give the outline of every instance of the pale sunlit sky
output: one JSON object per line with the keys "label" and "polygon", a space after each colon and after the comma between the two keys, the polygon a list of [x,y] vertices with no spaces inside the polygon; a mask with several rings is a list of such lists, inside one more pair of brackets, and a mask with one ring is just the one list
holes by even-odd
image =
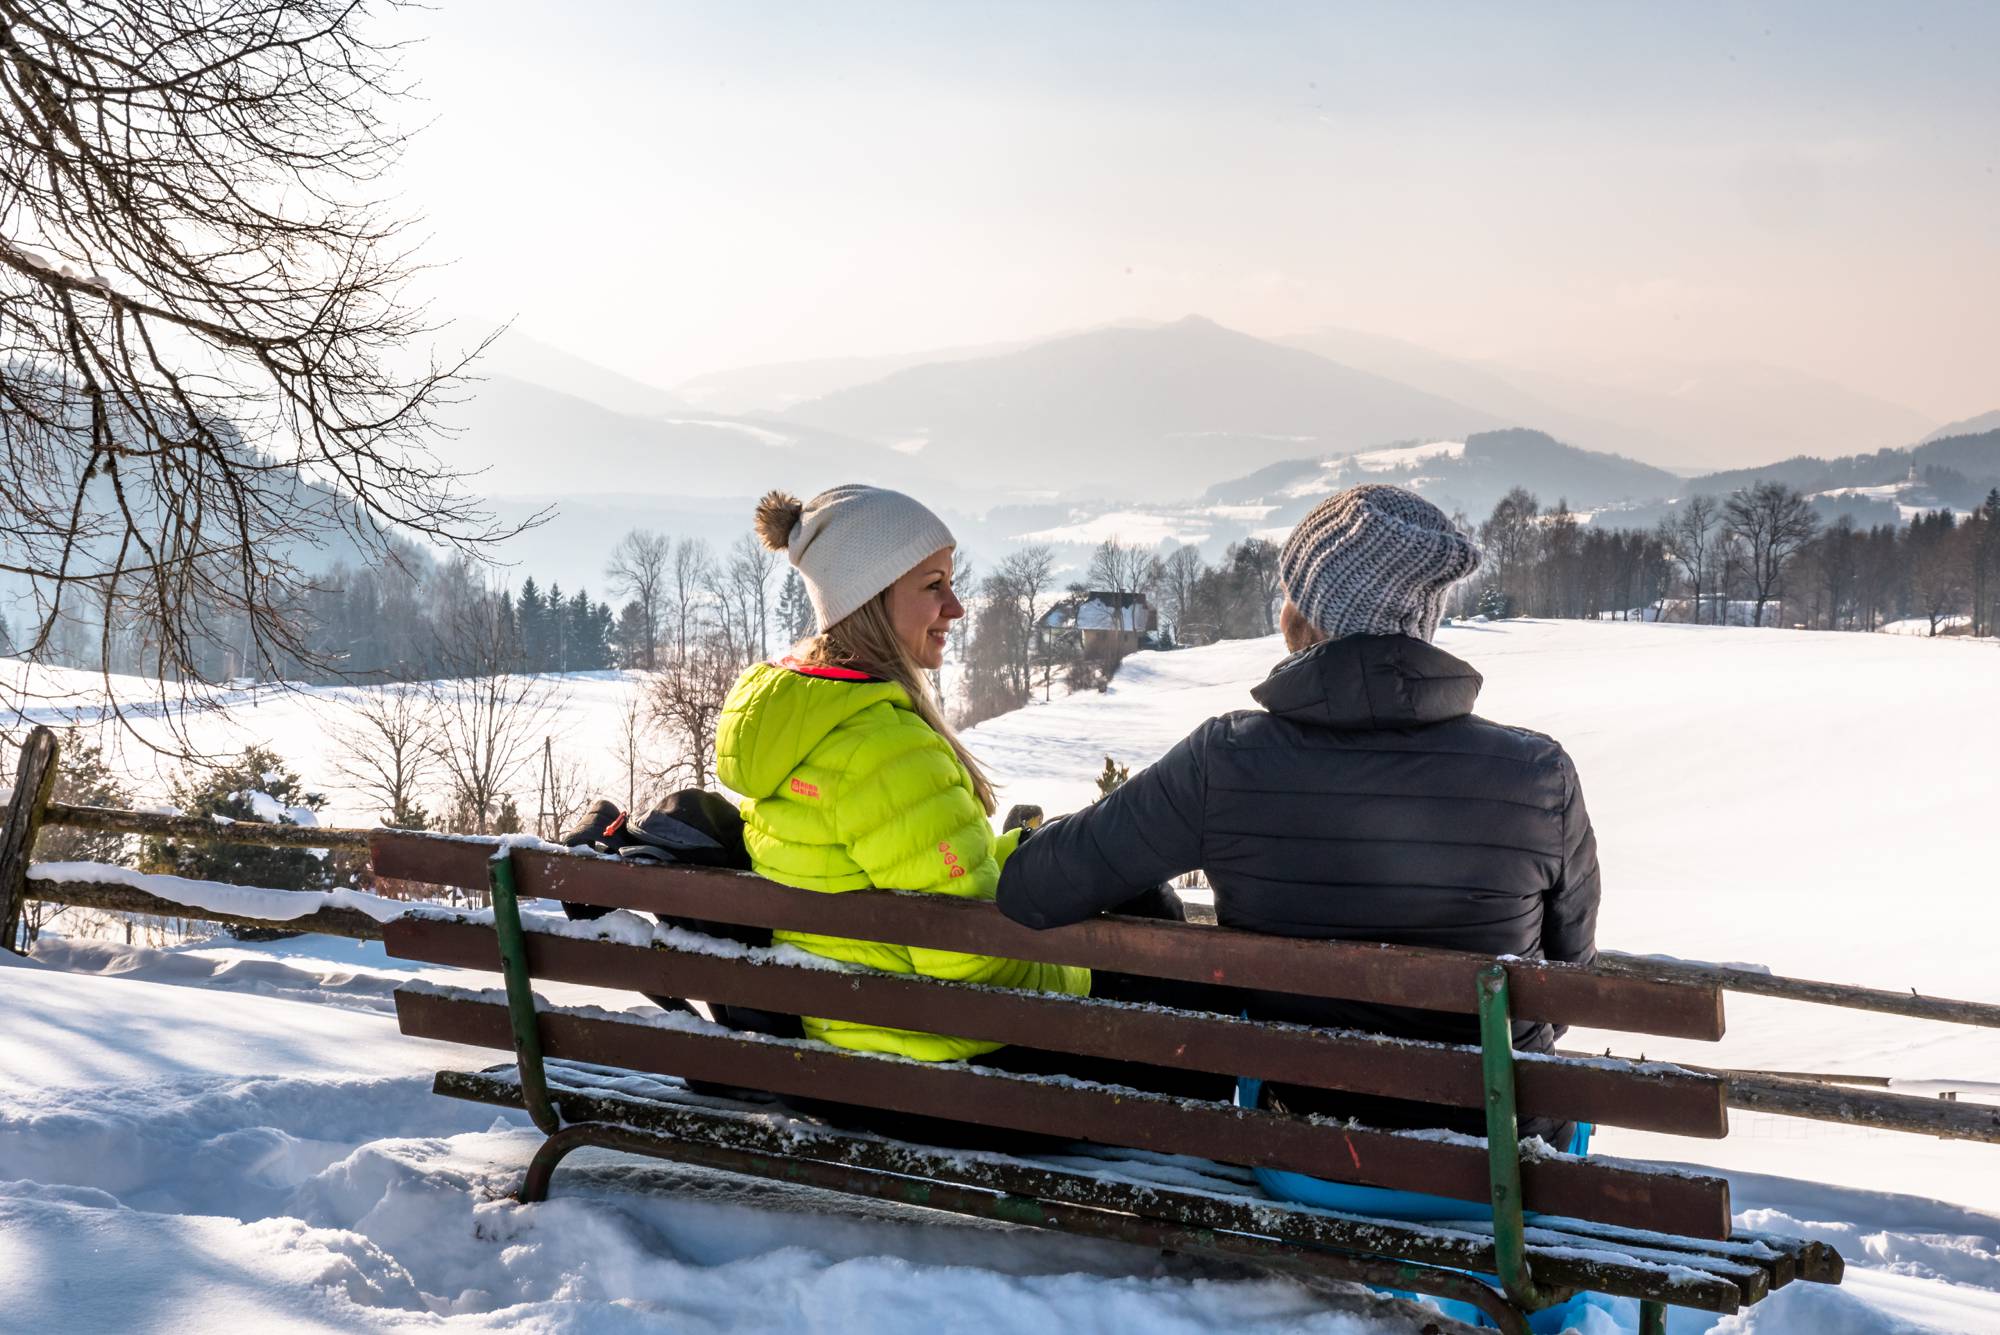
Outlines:
{"label": "pale sunlit sky", "polygon": [[660,384],[750,363],[1010,340],[1132,317],[1171,319],[1193,312],[1269,337],[1331,324],[1404,338],[1450,353],[1580,369],[1602,362],[1752,360],[1799,368],[1946,420],[2000,405],[2000,4],[1495,5],[644,3],[639,0],[440,0],[410,22],[428,39],[406,58],[434,119],[404,163],[406,202],[428,217],[443,309],[519,320],[524,332]]}

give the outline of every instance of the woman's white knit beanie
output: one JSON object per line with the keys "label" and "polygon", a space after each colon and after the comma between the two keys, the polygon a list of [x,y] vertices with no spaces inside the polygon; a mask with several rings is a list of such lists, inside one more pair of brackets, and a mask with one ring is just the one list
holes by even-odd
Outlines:
{"label": "woman's white knit beanie", "polygon": [[805,502],[784,546],[788,559],[803,577],[817,620],[820,634],[867,603],[930,554],[957,544],[943,521],[923,504],[900,492],[859,484],[845,484],[828,489]]}
{"label": "woman's white knit beanie", "polygon": [[1481,560],[1476,546],[1434,505],[1412,491],[1384,484],[1368,484],[1342,490],[1319,504],[1298,524],[1281,549],[1278,571],[1285,594],[1311,624],[1332,639],[1351,634],[1407,635],[1429,641],[1435,636],[1448,587],[1476,570]]}

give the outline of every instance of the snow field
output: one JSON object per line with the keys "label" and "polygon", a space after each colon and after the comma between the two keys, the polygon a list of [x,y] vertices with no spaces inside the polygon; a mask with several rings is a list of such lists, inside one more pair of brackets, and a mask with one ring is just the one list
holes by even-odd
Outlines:
{"label": "snow field", "polygon": [[[1126,1247],[977,1226],[891,1206],[831,1215],[805,1194],[586,1151],[549,1204],[523,1208],[506,1199],[539,1139],[521,1115],[433,1096],[430,1072],[479,1060],[475,1052],[400,1037],[390,1016],[343,1001],[305,1002],[325,977],[372,978],[385,994],[403,968],[372,946],[355,948],[365,965],[329,968],[324,937],[261,950],[123,951],[83,942],[51,958],[88,974],[32,963],[0,963],[9,1034],[0,1048],[0,1249],[0,1327],[11,1330],[304,1330],[743,1331],[871,1328],[885,1331],[1099,1329],[1310,1331],[1341,1335],[1414,1331],[1414,1323],[1331,1314],[1294,1285],[1177,1278],[1156,1258]],[[203,966],[225,984],[246,957],[263,956],[262,988],[224,999],[197,981]]]}
{"label": "snow field", "polygon": [[[748,1329],[1401,1331],[1400,1316],[1337,1314],[1291,1284],[1202,1281],[1127,1249],[1011,1232],[882,1206],[829,1214],[814,1197],[651,1163],[579,1155],[551,1203],[523,1209],[505,1200],[536,1140],[520,1116],[431,1096],[430,1072],[479,1062],[479,1053],[400,1037],[386,1012],[394,983],[414,976],[476,988],[493,980],[388,961],[378,946],[310,938],[153,951],[49,937],[33,963],[0,962],[0,1256],[0,1326],[70,1330]],[[1555,734],[1575,755],[1601,843],[1607,885],[1599,940],[1609,948],[1758,963],[1785,972],[1998,1000],[1989,957],[2000,908],[1990,891],[2000,720],[1990,702],[2000,644],[1659,625],[1506,622],[1446,629],[1440,642],[1486,674],[1483,714]],[[1840,1290],[1797,1284],[1735,1319],[1675,1312],[1673,1333],[1887,1335],[2000,1331],[2000,1148],[1742,1115],[1721,1143],[1602,1131],[1605,1153],[1713,1164],[1731,1176],[1741,1226],[1827,1237],[1850,1261]],[[1109,690],[1017,712],[967,734],[1004,783],[1002,802],[1039,801],[1053,814],[1089,801],[1106,752],[1136,768],[1161,754],[1202,716],[1238,707],[1282,650],[1273,639],[1131,658]],[[1730,1036],[1719,1045],[1645,1041],[1644,1056],[1765,1069],[1863,1071],[1994,1098],[2000,1034],[1732,996]],[[271,740],[318,785],[329,693],[261,700],[206,736]],[[608,739],[622,683],[604,674],[571,682],[570,737]],[[632,996],[543,987],[553,1002],[635,1008]],[[1633,1328],[1629,1306],[1576,1316],[1586,1335]],[[1633,1049],[1615,1035],[1573,1034],[1570,1047]]]}

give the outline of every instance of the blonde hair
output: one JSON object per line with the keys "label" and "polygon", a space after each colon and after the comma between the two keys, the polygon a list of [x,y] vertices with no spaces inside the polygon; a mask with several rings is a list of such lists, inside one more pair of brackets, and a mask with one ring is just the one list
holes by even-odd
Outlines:
{"label": "blonde hair", "polygon": [[945,720],[927,674],[897,637],[888,609],[889,590],[885,590],[828,629],[800,642],[794,655],[807,664],[858,669],[903,686],[917,715],[949,745],[971,780],[975,796],[989,817],[998,809],[991,783],[983,768]]}

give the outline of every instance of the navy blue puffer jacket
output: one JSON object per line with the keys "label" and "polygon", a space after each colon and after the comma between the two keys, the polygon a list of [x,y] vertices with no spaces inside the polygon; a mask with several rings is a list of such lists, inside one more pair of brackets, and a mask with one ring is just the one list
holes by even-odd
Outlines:
{"label": "navy blue puffer jacket", "polygon": [[[1592,961],[1600,882],[1595,843],[1574,767],[1560,745],[1540,733],[1490,722],[1471,714],[1482,679],[1469,665],[1429,643],[1405,636],[1351,636],[1315,645],[1282,661],[1251,694],[1263,708],[1210,719],[1101,803],[1051,823],[1022,844],[1005,867],[996,897],[1007,916],[1035,928],[1078,922],[1188,869],[1205,869],[1223,926],[1293,937],[1378,941],[1583,963]],[[1477,1043],[1476,1017],[1252,993],[1246,1002],[1252,1015],[1451,1042]],[[1289,1102],[1360,1116],[1379,1125],[1408,1124],[1392,1110],[1360,1107],[1352,1098],[1295,1091]],[[1557,1036],[1548,1025],[1517,1024],[1516,1047],[1547,1052]],[[1466,1129],[1482,1130],[1475,1110]]]}

